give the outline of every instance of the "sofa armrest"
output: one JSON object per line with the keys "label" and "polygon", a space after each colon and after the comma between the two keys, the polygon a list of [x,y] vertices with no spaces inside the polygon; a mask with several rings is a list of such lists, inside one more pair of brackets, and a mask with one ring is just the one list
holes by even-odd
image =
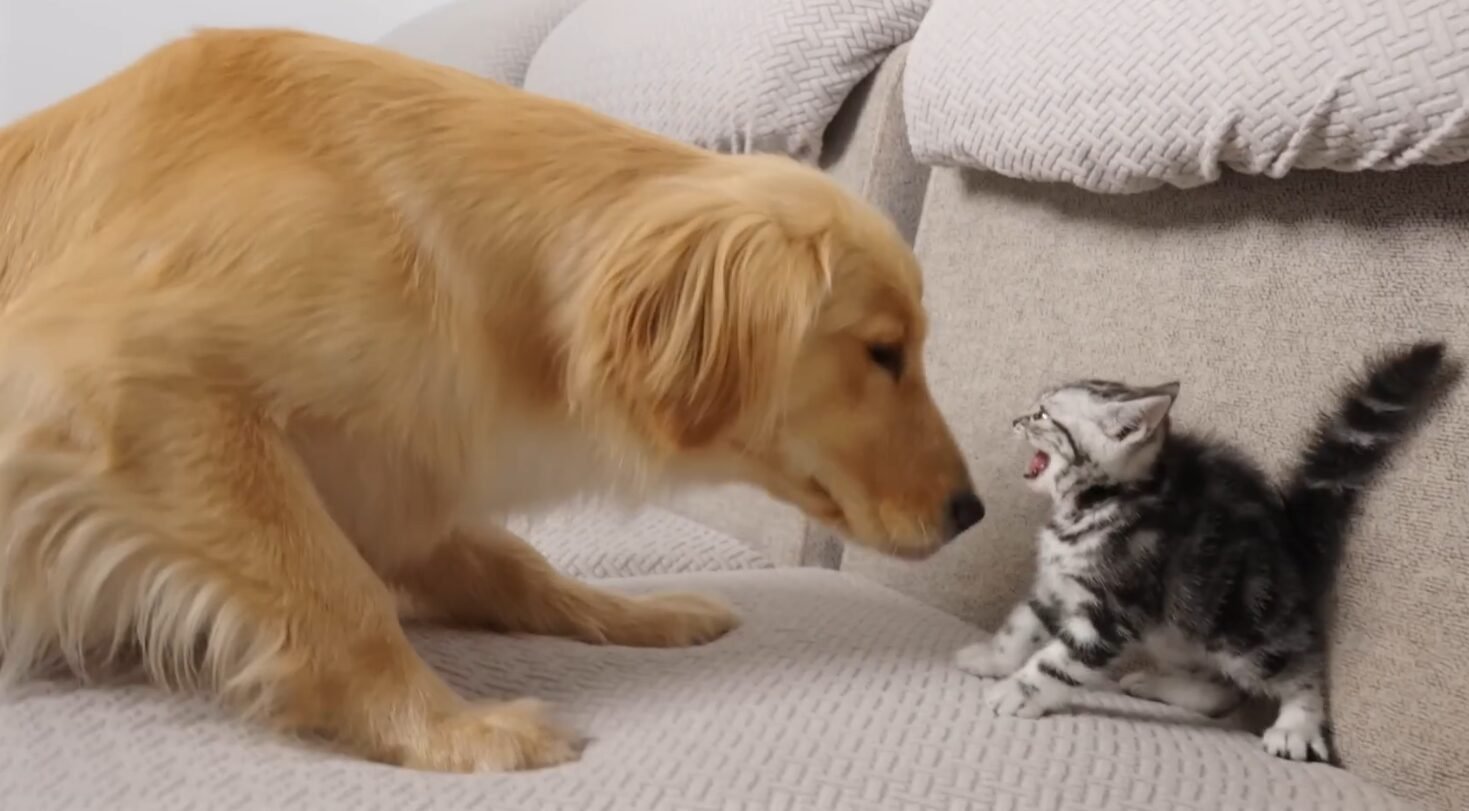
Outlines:
{"label": "sofa armrest", "polygon": [[903,104],[903,76],[910,45],[905,43],[894,50],[882,64],[853,91],[826,132],[820,167],[852,191],[875,205],[890,217],[911,245],[915,239],[930,170],[916,161],[909,147]]}

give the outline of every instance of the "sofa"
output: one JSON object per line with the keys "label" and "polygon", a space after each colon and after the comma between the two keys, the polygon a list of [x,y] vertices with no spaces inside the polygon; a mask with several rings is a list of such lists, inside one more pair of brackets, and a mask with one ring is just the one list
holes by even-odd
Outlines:
{"label": "sofa", "polygon": [[[1330,697],[1341,766],[1281,762],[1261,750],[1259,707],[1217,720],[1099,690],[1078,696],[1074,711],[1033,721],[987,717],[980,700],[986,683],[957,671],[952,653],[990,632],[1029,585],[1033,534],[1046,505],[1021,487],[1022,452],[1013,447],[1007,425],[1042,385],[1076,375],[1183,381],[1176,420],[1233,437],[1279,471],[1345,373],[1382,344],[1432,334],[1469,348],[1469,163],[1346,171],[1227,160],[1195,179],[1147,171],[1109,175],[1106,182],[1160,182],[1151,189],[1102,189],[1070,159],[1053,179],[1025,159],[982,169],[915,137],[914,99],[945,109],[908,71],[942,77],[938,32],[927,31],[943,5],[883,0],[867,4],[895,24],[869,39],[870,53],[821,69],[849,83],[819,116],[818,138],[746,127],[711,149],[786,149],[883,209],[912,240],[923,267],[931,328],[926,361],[934,393],[965,450],[990,516],[928,562],[900,562],[848,545],[760,494],[737,486],[673,495],[640,512],[592,503],[519,520],[518,527],[564,569],[632,591],[672,587],[722,594],[742,611],[743,627],[709,647],[672,651],[633,650],[424,627],[412,632],[428,659],[467,695],[544,697],[590,739],[580,762],[517,775],[431,775],[360,762],[246,729],[201,703],[164,698],[143,686],[94,689],[47,683],[0,707],[0,796],[14,809],[683,809],[987,809],[999,811],[1373,811],[1469,809],[1469,394],[1457,390],[1374,491],[1350,543],[1330,607]],[[586,84],[549,78],[536,60],[552,46],[588,61],[567,71],[599,69],[586,40],[556,32],[606,31],[606,45],[652,58],[615,16],[577,20],[584,0],[454,0],[389,34],[382,45],[499,80],[572,97]],[[701,141],[697,130],[655,113],[642,123]],[[749,0],[754,5],[862,7],[862,3]],[[720,4],[700,1],[679,13],[715,15]],[[606,103],[636,120],[646,110]]]}

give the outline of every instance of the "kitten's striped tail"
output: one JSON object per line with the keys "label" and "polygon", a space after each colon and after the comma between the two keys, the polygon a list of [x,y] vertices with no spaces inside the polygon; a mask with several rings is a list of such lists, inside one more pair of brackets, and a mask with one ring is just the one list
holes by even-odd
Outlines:
{"label": "kitten's striped tail", "polygon": [[1441,342],[1423,342],[1386,354],[1369,365],[1365,375],[1351,382],[1337,408],[1322,415],[1297,468],[1286,482],[1285,501],[1297,539],[1296,551],[1308,576],[1323,588],[1331,581],[1345,538],[1358,514],[1361,498],[1401,442],[1412,432],[1446,385],[1446,346]]}

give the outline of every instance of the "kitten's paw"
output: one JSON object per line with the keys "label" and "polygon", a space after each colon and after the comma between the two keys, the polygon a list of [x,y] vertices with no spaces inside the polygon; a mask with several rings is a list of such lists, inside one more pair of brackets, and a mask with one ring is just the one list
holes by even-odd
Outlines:
{"label": "kitten's paw", "polygon": [[1162,701],[1159,692],[1159,674],[1145,669],[1128,673],[1118,680],[1118,687],[1123,693],[1136,698],[1152,701]]}
{"label": "kitten's paw", "polygon": [[984,695],[984,703],[987,709],[996,716],[1035,719],[1044,715],[1049,709],[1044,702],[1039,688],[1017,677],[1010,677],[1001,680],[987,689]]}
{"label": "kitten's paw", "polygon": [[1274,756],[1294,761],[1331,762],[1331,753],[1323,724],[1304,722],[1295,724],[1277,724],[1267,729],[1263,736],[1263,744],[1265,749]]}
{"label": "kitten's paw", "polygon": [[955,664],[962,671],[984,678],[1001,678],[1011,675],[1017,666],[993,644],[993,640],[968,645],[955,654]]}

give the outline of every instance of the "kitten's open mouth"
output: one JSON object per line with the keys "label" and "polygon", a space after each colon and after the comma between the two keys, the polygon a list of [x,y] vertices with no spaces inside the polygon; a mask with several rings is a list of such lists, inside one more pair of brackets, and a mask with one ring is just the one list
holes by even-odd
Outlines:
{"label": "kitten's open mouth", "polygon": [[1048,466],[1050,461],[1049,455],[1043,451],[1037,451],[1030,460],[1024,475],[1027,480],[1034,479],[1044,473]]}

